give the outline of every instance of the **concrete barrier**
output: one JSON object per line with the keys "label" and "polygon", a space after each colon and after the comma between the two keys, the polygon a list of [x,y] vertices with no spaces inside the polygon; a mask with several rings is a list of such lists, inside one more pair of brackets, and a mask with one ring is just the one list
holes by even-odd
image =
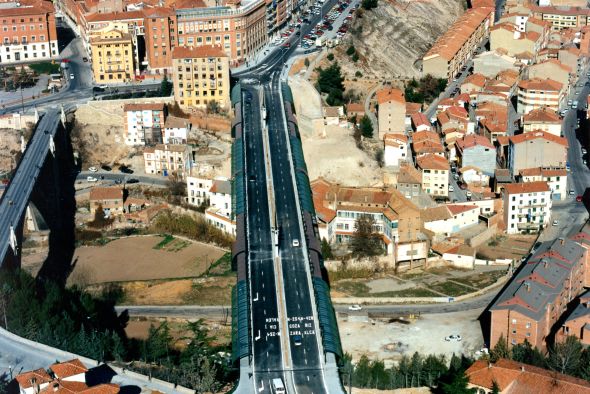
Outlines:
{"label": "concrete barrier", "polygon": [[449,302],[449,297],[332,297],[332,304],[349,304],[347,305],[362,304],[366,305],[369,304],[375,305],[382,304],[402,304],[425,303],[445,303]]}
{"label": "concrete barrier", "polygon": [[[96,360],[92,359],[73,353],[64,351],[41,343],[35,342],[19,336],[0,327],[0,335],[10,340],[38,350],[47,353],[54,355],[56,359],[60,359],[63,361],[77,358],[88,367],[90,368],[101,365],[102,363]],[[189,394],[194,394],[196,391],[182,386],[176,386],[175,384],[146,376],[133,371],[122,368],[108,363],[103,363],[107,365],[120,376],[126,376],[145,383],[145,384],[154,383],[164,387],[170,388],[171,392]]]}

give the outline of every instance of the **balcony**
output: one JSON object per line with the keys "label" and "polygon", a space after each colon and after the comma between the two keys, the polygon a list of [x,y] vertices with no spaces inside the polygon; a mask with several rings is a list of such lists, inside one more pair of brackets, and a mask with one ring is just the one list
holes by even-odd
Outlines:
{"label": "balcony", "polygon": [[538,230],[541,228],[542,224],[542,223],[527,222],[525,223],[517,223],[517,228],[520,230]]}
{"label": "balcony", "polygon": [[519,210],[524,209],[541,208],[545,208],[549,205],[546,203],[526,203],[528,204],[519,205],[518,208]]}

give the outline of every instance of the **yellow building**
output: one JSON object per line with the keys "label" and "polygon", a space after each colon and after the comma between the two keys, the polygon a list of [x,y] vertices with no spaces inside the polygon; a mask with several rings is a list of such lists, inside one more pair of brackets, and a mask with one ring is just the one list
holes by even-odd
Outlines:
{"label": "yellow building", "polygon": [[177,47],[173,49],[174,92],[175,100],[182,109],[197,108],[207,108],[211,102],[216,102],[220,109],[228,110],[230,103],[229,59],[220,46],[200,46],[198,47]]}
{"label": "yellow building", "polygon": [[92,54],[92,65],[95,82],[101,84],[111,84],[129,81],[134,77],[135,73],[133,43],[131,35],[125,32],[111,27],[98,32],[90,38],[90,42]]}

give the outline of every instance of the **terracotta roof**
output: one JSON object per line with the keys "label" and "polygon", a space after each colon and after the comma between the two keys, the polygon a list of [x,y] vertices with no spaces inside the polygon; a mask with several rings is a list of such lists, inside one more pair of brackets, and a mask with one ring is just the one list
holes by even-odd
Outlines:
{"label": "terracotta roof", "polygon": [[452,218],[451,211],[444,205],[424,209],[421,213],[421,217],[424,222],[428,222],[446,220]]}
{"label": "terracotta roof", "polygon": [[487,80],[487,79],[483,74],[477,73],[475,73],[470,75],[466,78],[465,79],[461,85],[472,84],[483,88]]}
{"label": "terracotta roof", "polygon": [[549,186],[548,186],[547,182],[541,181],[537,181],[535,182],[516,183],[506,184],[504,187],[507,194],[520,194],[540,192],[549,192],[550,190]]}
{"label": "terracotta roof", "polygon": [[[53,372],[57,378],[62,379],[87,372],[88,370],[82,362],[78,359],[74,359],[67,361],[53,364],[49,367]],[[122,190],[115,188],[101,188],[104,189],[116,189],[120,191],[122,199]]]}
{"label": "terracotta roof", "polygon": [[47,372],[47,371],[42,368],[39,369],[18,374],[15,378],[21,388],[25,389],[33,387],[32,380],[34,379],[36,384],[40,384],[47,383],[51,382],[52,379]]}
{"label": "terracotta roof", "polygon": [[545,107],[534,109],[529,112],[523,116],[523,123],[557,123],[561,124],[562,121],[560,116],[553,110],[549,108]]}
{"label": "terracotta roof", "polygon": [[122,200],[124,195],[122,188],[118,187],[93,187],[90,191],[90,195],[89,197],[90,201],[105,200]]}
{"label": "terracotta roof", "polygon": [[405,98],[403,93],[400,89],[392,88],[384,88],[376,91],[376,97],[377,101],[380,105],[386,102],[393,101],[404,104],[406,103]]}
{"label": "terracotta roof", "polygon": [[429,120],[424,113],[416,113],[411,115],[411,120],[412,124],[416,127],[423,125],[430,127],[431,127],[431,124]]}
{"label": "terracotta roof", "polygon": [[143,21],[144,17],[143,11],[140,10],[136,11],[113,12],[101,13],[99,12],[90,14],[85,17],[87,22],[97,22],[110,21],[131,20],[135,19]]}
{"label": "terracotta roof", "polygon": [[408,141],[408,137],[406,135],[399,133],[385,133],[383,137],[386,142],[388,141],[386,140],[395,140],[400,141],[405,143]]}
{"label": "terracotta roof", "polygon": [[5,8],[1,9],[1,15],[4,17],[11,17],[46,14],[55,12],[52,2],[48,1],[39,1],[30,3],[31,6],[23,6],[11,8]]}
{"label": "terracotta roof", "polygon": [[469,383],[476,386],[492,389],[493,381],[497,384],[500,392],[508,394],[540,393],[547,394],[586,394],[590,393],[590,382],[552,371],[506,359],[499,359],[494,365],[485,360],[478,360],[467,369],[465,373],[469,380]]}
{"label": "terracotta roof", "polygon": [[550,58],[552,59],[547,59],[533,65],[528,68],[532,69],[546,66],[547,65],[555,65],[560,68],[564,71],[571,73],[572,71],[571,67],[554,58]]}
{"label": "terracotta roof", "polygon": [[405,163],[400,166],[400,170],[397,179],[397,183],[420,184],[422,183],[422,175],[412,164]]}
{"label": "terracotta roof", "polygon": [[190,127],[190,123],[188,119],[178,117],[170,115],[166,118],[164,127],[167,128],[188,128]]}
{"label": "terracotta roof", "polygon": [[479,210],[478,206],[473,205],[469,205],[451,204],[447,204],[446,206],[454,217],[462,213],[467,212],[473,210]]}
{"label": "terracotta roof", "polygon": [[464,138],[456,141],[457,146],[461,150],[472,148],[476,146],[483,146],[492,149],[494,148],[490,140],[485,137],[481,135],[475,134],[469,134],[464,136]]}
{"label": "terracotta roof", "polygon": [[187,146],[183,144],[182,145],[168,144],[157,144],[154,148],[154,154],[156,150],[174,152],[184,152],[187,150]]}
{"label": "terracotta roof", "polygon": [[364,105],[360,103],[350,103],[346,105],[346,109],[347,113],[354,113],[352,112],[359,113],[364,113],[365,111]]}
{"label": "terracotta roof", "polygon": [[174,48],[172,54],[173,59],[195,58],[218,57],[227,57],[227,56],[220,46],[202,45],[204,46],[192,47],[186,47],[182,46]]}
{"label": "terracotta roof", "polygon": [[564,168],[549,168],[535,167],[533,168],[521,169],[518,173],[522,176],[539,176],[546,177],[563,176],[567,176],[567,170]]}
{"label": "terracotta roof", "polygon": [[406,116],[412,115],[412,114],[420,112],[422,108],[422,104],[420,103],[418,103],[406,102]]}
{"label": "terracotta roof", "polygon": [[177,9],[182,9],[201,8],[205,8],[206,6],[205,2],[202,0],[177,0],[174,4],[174,8]]}
{"label": "terracotta roof", "polygon": [[525,90],[531,90],[552,91],[560,91],[564,85],[562,83],[549,79],[543,79],[533,78],[535,79],[522,80],[518,83],[518,87]]}
{"label": "terracotta roof", "polygon": [[570,16],[578,15],[585,16],[590,16],[590,9],[578,7],[574,7],[560,6],[559,7],[553,6],[537,6],[532,4],[528,6],[533,12],[543,14],[548,14]]}
{"label": "terracotta roof", "polygon": [[416,154],[431,153],[444,153],[445,150],[444,147],[440,141],[426,140],[423,140],[412,143],[412,149]]}
{"label": "terracotta roof", "polygon": [[417,162],[418,166],[422,169],[432,169],[445,170],[449,170],[450,167],[448,161],[444,158],[440,156],[432,154],[427,154],[417,158]]}
{"label": "terracotta roof", "polygon": [[518,144],[540,138],[559,144],[563,146],[568,147],[568,142],[566,138],[553,135],[553,134],[542,131],[534,131],[525,133],[509,137],[512,144]]}
{"label": "terracotta roof", "polygon": [[146,110],[157,111],[164,111],[165,105],[164,103],[131,103],[129,104],[125,104],[123,108],[124,113],[125,112],[132,111],[142,111]]}
{"label": "terracotta roof", "polygon": [[432,131],[426,130],[416,132],[412,135],[412,139],[414,143],[422,141],[427,140],[438,142],[440,142],[440,139],[437,133]]}

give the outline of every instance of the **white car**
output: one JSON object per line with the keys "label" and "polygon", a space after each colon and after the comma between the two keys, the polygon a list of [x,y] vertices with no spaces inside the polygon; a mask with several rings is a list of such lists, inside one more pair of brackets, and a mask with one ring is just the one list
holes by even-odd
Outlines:
{"label": "white car", "polygon": [[75,79],[75,76],[72,72],[70,75],[70,79],[72,80]]}
{"label": "white car", "polygon": [[584,148],[583,149],[582,147],[581,152],[584,156],[587,152],[588,151]]}
{"label": "white car", "polygon": [[553,226],[557,226],[559,225],[559,221],[557,220],[553,220],[552,225]]}
{"label": "white car", "polygon": [[294,239],[292,242],[292,246],[295,247],[299,247],[300,245],[299,241],[298,239]]}
{"label": "white car", "polygon": [[97,182],[98,180],[97,178],[90,176],[87,177],[87,182]]}
{"label": "white car", "polygon": [[448,190],[450,192],[454,192],[454,187],[451,185],[449,185]]}
{"label": "white car", "polygon": [[351,305],[348,309],[351,311],[358,311],[362,310],[362,307],[360,305],[356,304],[355,305]]}
{"label": "white car", "polygon": [[92,172],[96,172],[98,171],[96,167],[90,167],[89,166],[88,171]]}
{"label": "white car", "polygon": [[462,339],[460,335],[456,334],[453,334],[446,337],[445,336],[445,341],[449,342],[451,341],[455,341],[460,342]]}

